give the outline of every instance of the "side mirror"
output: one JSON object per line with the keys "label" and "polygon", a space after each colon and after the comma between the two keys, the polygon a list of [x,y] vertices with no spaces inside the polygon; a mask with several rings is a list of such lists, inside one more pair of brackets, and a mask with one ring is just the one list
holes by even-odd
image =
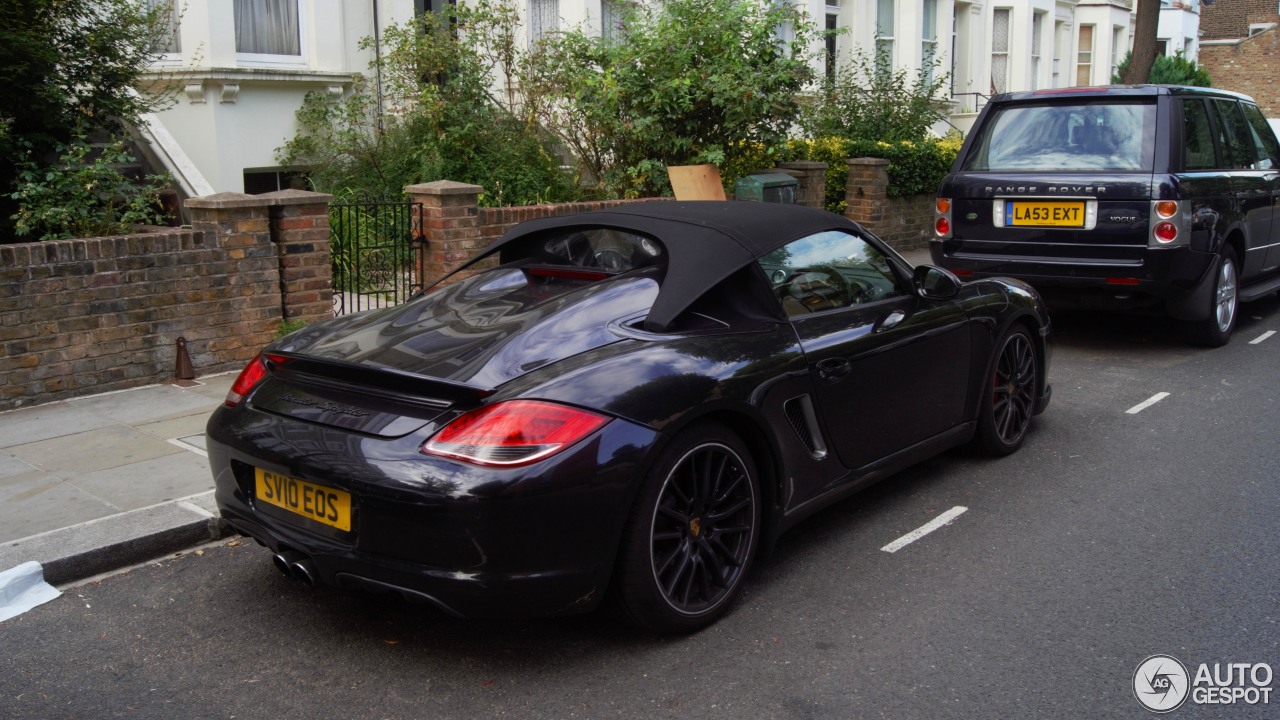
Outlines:
{"label": "side mirror", "polygon": [[913,275],[913,282],[917,294],[923,298],[935,300],[947,300],[956,297],[959,293],[961,282],[955,275],[945,269],[929,265],[922,265],[914,268]]}

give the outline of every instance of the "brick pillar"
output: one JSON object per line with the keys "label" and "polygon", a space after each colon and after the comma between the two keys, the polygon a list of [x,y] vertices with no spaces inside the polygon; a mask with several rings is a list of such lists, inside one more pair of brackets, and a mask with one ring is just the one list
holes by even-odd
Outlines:
{"label": "brick pillar", "polygon": [[459,267],[481,250],[487,244],[481,236],[478,218],[478,196],[485,190],[481,186],[444,180],[406,186],[405,191],[413,202],[423,206],[421,235],[426,239],[428,246],[420,273],[421,282],[428,286]]}
{"label": "brick pillar", "polygon": [[797,198],[797,203],[806,206],[821,209],[827,205],[825,200],[827,163],[815,161],[793,161],[779,163],[779,168],[788,172],[797,178],[799,183]]}
{"label": "brick pillar", "polygon": [[[220,193],[214,195],[188,199],[185,204],[194,230],[213,248],[225,253],[228,266],[235,270],[219,280],[229,289],[218,293],[232,303],[236,312],[236,331],[228,337],[211,340],[204,350],[220,358],[222,362],[244,362],[274,338],[280,326],[280,285],[274,280],[279,274],[277,247],[272,241],[269,214],[271,200],[263,197],[236,193]],[[190,347],[193,359],[202,350],[197,347]]]}
{"label": "brick pillar", "polygon": [[845,216],[861,225],[870,231],[878,234],[883,232],[887,221],[888,189],[888,160],[877,158],[849,158],[848,163],[849,170],[846,191],[846,205]]}
{"label": "brick pillar", "polygon": [[290,189],[257,196],[270,201],[270,227],[272,238],[278,248],[282,317],[286,320],[299,320],[310,323],[333,317],[332,292],[332,272],[330,254],[330,228],[328,210],[333,195]]}

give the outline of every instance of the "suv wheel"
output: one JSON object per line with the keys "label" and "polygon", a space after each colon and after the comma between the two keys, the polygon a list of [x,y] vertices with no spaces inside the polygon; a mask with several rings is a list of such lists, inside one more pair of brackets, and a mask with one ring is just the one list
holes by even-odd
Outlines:
{"label": "suv wheel", "polygon": [[1220,347],[1228,342],[1236,324],[1239,303],[1238,294],[1238,269],[1236,255],[1232,248],[1224,247],[1219,257],[1218,266],[1215,272],[1214,285],[1210,300],[1209,316],[1205,319],[1195,323],[1190,327],[1192,340],[1197,343],[1209,347]]}

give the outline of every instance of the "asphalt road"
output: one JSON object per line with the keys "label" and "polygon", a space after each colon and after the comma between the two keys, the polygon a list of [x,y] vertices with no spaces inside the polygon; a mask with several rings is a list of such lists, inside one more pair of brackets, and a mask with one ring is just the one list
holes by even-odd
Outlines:
{"label": "asphalt road", "polygon": [[[64,597],[0,625],[0,718],[692,718],[1155,718],[1137,703],[1132,687],[1137,665],[1155,653],[1175,656],[1194,674],[1199,663],[1265,663],[1280,673],[1280,557],[1280,443],[1280,334],[1251,345],[1263,332],[1280,329],[1280,300],[1244,306],[1242,325],[1229,347],[1210,351],[1185,347],[1170,321],[1085,314],[1055,316],[1059,340],[1052,370],[1055,398],[1019,454],[996,462],[953,452],[915,468],[821,514],[787,536],[754,574],[737,609],[715,626],[692,637],[655,638],[620,625],[604,614],[536,622],[468,623],[392,598],[335,590],[314,591],[280,577],[263,549],[248,541],[222,543],[69,590]],[[1182,705],[1171,718],[1278,718],[1280,696],[1268,704]],[[956,506],[967,508],[954,521],[892,554],[880,548]]]}

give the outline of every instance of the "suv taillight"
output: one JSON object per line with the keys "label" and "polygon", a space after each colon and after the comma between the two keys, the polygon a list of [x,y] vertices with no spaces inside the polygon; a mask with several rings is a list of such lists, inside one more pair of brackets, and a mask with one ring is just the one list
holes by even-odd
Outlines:
{"label": "suv taillight", "polygon": [[1189,220],[1183,207],[1179,202],[1168,200],[1158,200],[1151,203],[1149,242],[1149,246],[1163,248],[1187,245],[1190,239],[1189,228]]}
{"label": "suv taillight", "polygon": [[451,458],[478,465],[511,467],[529,464],[560,452],[586,437],[608,422],[609,418],[584,410],[548,402],[531,400],[512,400],[480,408],[457,417],[422,446],[422,453]]}
{"label": "suv taillight", "polygon": [[935,202],[935,213],[936,215],[934,228],[936,236],[941,239],[949,239],[952,235],[952,201],[948,198],[937,198]]}

